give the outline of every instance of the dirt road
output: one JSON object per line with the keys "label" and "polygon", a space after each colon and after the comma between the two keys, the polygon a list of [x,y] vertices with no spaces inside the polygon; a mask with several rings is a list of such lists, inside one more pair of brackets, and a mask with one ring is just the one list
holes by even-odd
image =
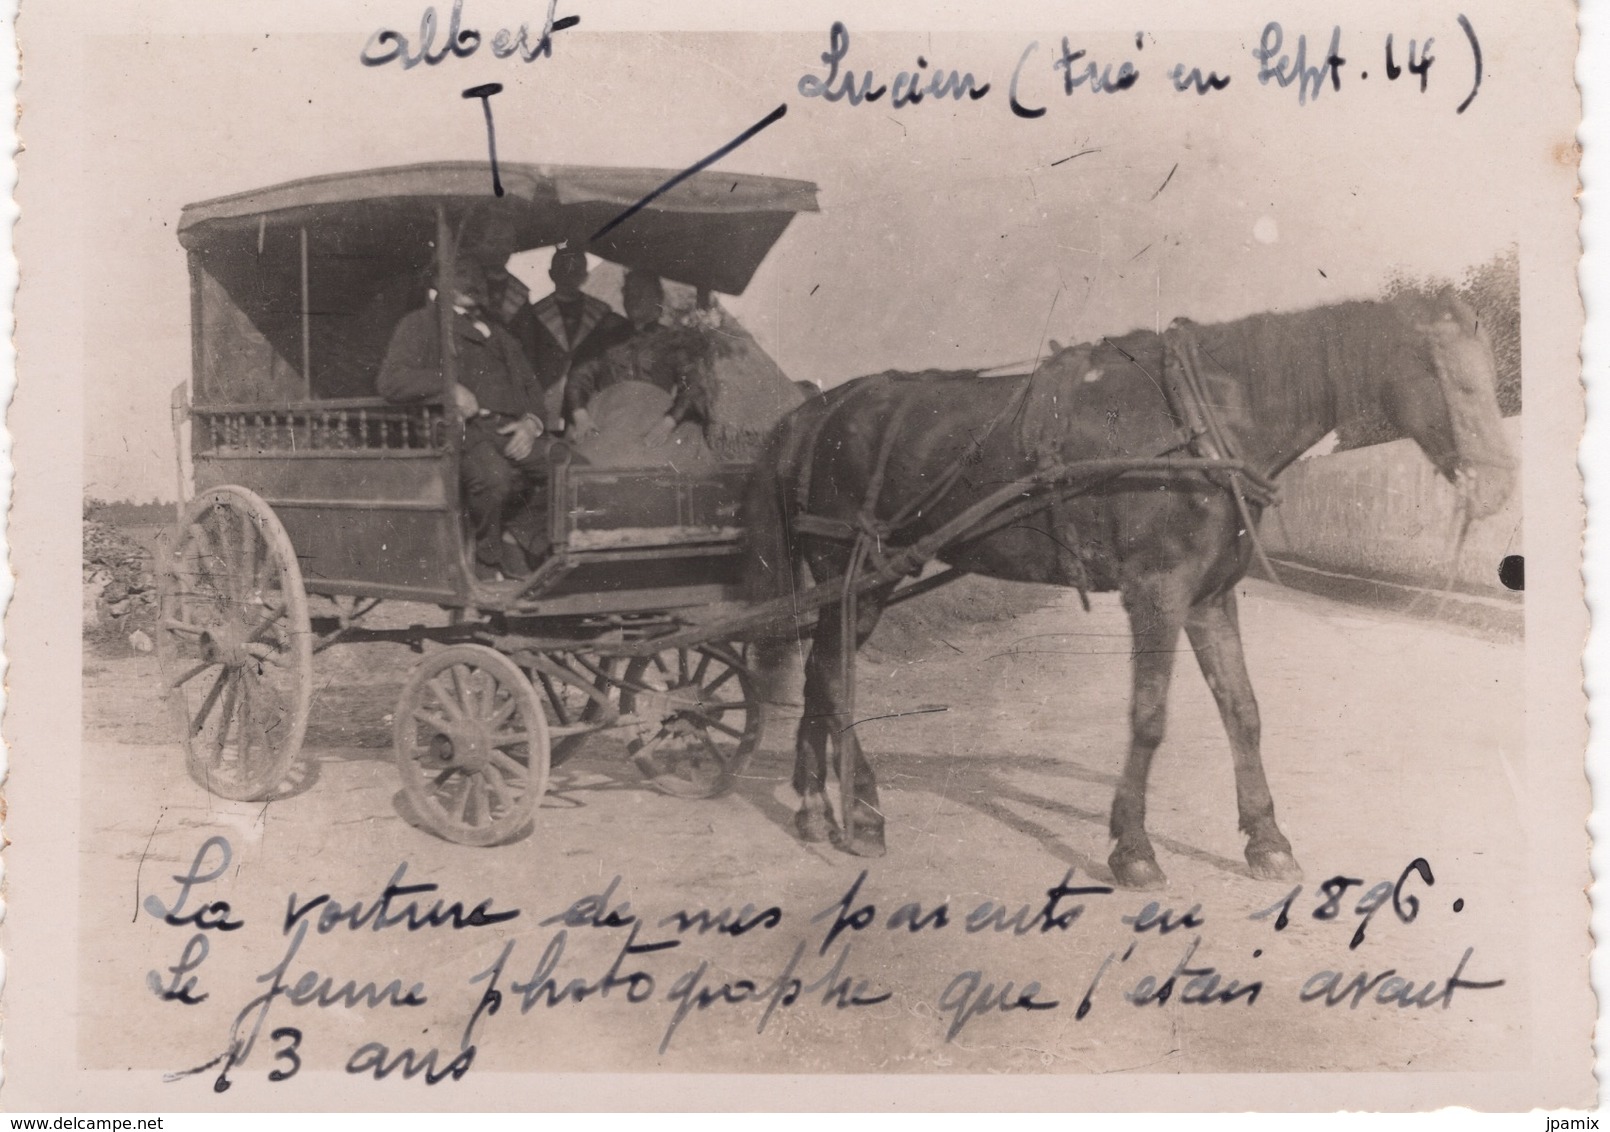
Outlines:
{"label": "dirt road", "polygon": [[[1127,737],[1128,631],[1115,599],[1082,613],[1075,594],[1044,591],[1050,604],[1009,621],[959,626],[913,661],[896,625],[864,654],[861,700],[863,740],[876,761],[889,825],[890,855],[866,862],[793,838],[790,735],[774,732],[733,796],[704,803],[664,797],[641,785],[619,747],[600,738],[557,772],[534,834],[487,851],[443,844],[400,817],[387,718],[411,654],[373,645],[319,658],[320,695],[307,746],[317,774],[307,790],[267,806],[218,803],[189,782],[166,730],[149,659],[88,660],[82,858],[81,1052],[92,1066],[172,1071],[208,1061],[260,1021],[259,1039],[234,1074],[339,1066],[433,1047],[445,1069],[490,984],[504,996],[471,1030],[476,1070],[591,1070],[1043,1072],[1476,1068],[1505,1066],[1526,1015],[1526,903],[1519,879],[1527,843],[1514,806],[1524,727],[1521,644],[1247,582],[1242,614],[1276,807],[1307,878],[1282,915],[1248,916],[1286,901],[1293,887],[1253,881],[1243,867],[1226,737],[1190,654],[1179,657],[1167,738],[1155,765],[1148,821],[1171,885],[1157,894],[1052,891],[1108,886],[1106,817]],[[357,913],[318,929],[327,901],[289,925],[289,911],[320,895],[369,909],[389,882],[440,888],[394,898],[390,911],[442,899],[520,915],[481,926],[375,929]],[[182,874],[210,836],[223,838],[195,872],[219,874],[193,890],[176,920],[221,899],[243,929],[198,933],[139,908],[153,894],[171,910]],[[338,998],[343,984],[402,982],[382,1005],[252,1000],[274,984],[279,981]],[[170,988],[193,976],[196,1006],[155,997],[147,972]],[[674,914],[726,908],[728,929],[702,931]],[[188,941],[204,933],[207,957],[172,978]],[[1328,904],[1320,886],[1337,875],[1362,881]],[[394,1005],[418,982],[423,1005]]]}

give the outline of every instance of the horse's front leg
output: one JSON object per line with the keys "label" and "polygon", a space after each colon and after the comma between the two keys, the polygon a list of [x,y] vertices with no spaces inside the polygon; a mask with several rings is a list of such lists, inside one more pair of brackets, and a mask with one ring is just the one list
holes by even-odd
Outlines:
{"label": "horse's front leg", "polygon": [[1133,683],[1131,713],[1131,744],[1111,810],[1110,833],[1115,842],[1108,861],[1117,883],[1125,888],[1156,889],[1167,883],[1146,830],[1146,792],[1153,755],[1164,737],[1168,696],[1177,642],[1184,617],[1183,602],[1173,599],[1173,587],[1159,580],[1124,588],[1124,603],[1130,617],[1133,645]]}
{"label": "horse's front leg", "polygon": [[801,796],[801,806],[795,817],[796,828],[801,840],[808,842],[838,841],[840,832],[826,795],[827,755],[831,732],[831,708],[830,691],[824,680],[822,670],[822,645],[819,637],[813,641],[806,661],[802,716],[797,734],[793,787]]}
{"label": "horse's front leg", "polygon": [[[856,647],[876,620],[876,611],[866,610],[854,638],[845,637],[838,605],[822,609],[806,667],[805,706],[796,753],[795,785],[803,799],[795,824],[805,840],[821,840],[829,835],[844,850],[859,856],[882,856],[885,851],[885,832],[874,772],[858,741],[849,709],[846,665],[854,665]],[[846,765],[853,765],[851,800],[841,817],[843,830],[834,822],[826,791],[826,747],[832,743],[842,787]]]}
{"label": "horse's front leg", "polygon": [[1261,726],[1258,706],[1246,668],[1233,590],[1192,607],[1185,627],[1204,676],[1215,698],[1230,741],[1234,766],[1240,828],[1249,838],[1244,854],[1254,876],[1262,879],[1287,881],[1301,878],[1301,870],[1292,853],[1290,844],[1278,826],[1260,755]]}

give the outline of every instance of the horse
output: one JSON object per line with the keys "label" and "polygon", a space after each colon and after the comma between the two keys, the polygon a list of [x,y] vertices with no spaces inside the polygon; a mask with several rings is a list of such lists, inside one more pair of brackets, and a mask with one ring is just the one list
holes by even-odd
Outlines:
{"label": "horse", "polygon": [[[1455,485],[1465,525],[1498,509],[1513,489],[1517,467],[1501,430],[1492,349],[1474,313],[1450,288],[1203,325],[1178,320],[1163,334],[1144,331],[1053,351],[1028,377],[981,377],[977,371],[886,372],[849,381],[802,405],[779,423],[759,457],[743,506],[745,575],[751,600],[774,600],[799,591],[801,566],[819,583],[886,563],[1006,485],[1025,485],[1002,520],[971,525],[936,554],[958,572],[1120,594],[1132,634],[1130,744],[1110,813],[1110,870],[1123,888],[1156,888],[1166,882],[1146,830],[1146,790],[1152,758],[1164,736],[1167,699],[1179,634],[1186,633],[1229,736],[1245,860],[1257,879],[1293,880],[1302,873],[1277,817],[1262,763],[1259,708],[1245,666],[1235,592],[1257,548],[1256,525],[1280,472],[1333,430],[1367,420],[1413,439],[1440,474]],[[874,768],[853,727],[854,659],[900,579],[896,577],[830,602],[816,617],[805,667],[804,711],[795,742],[796,829],[803,841],[832,841],[853,855],[881,856],[887,848]],[[838,759],[841,827],[826,793],[829,745]]]}

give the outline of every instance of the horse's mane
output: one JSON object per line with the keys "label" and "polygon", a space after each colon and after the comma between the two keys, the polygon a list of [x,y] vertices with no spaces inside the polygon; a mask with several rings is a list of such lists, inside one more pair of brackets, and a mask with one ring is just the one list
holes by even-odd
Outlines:
{"label": "horse's mane", "polygon": [[1244,410],[1265,421],[1278,420],[1347,419],[1367,392],[1381,383],[1424,374],[1428,365],[1423,337],[1413,332],[1418,296],[1382,301],[1356,301],[1301,311],[1259,314],[1228,322],[1191,327],[1206,358],[1234,377],[1245,396]]}

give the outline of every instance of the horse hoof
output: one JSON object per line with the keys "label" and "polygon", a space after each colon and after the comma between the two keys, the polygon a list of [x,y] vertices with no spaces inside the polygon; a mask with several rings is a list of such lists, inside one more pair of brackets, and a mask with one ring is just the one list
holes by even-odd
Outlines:
{"label": "horse hoof", "polygon": [[1301,880],[1303,873],[1293,855],[1288,850],[1274,849],[1266,849],[1256,850],[1248,848],[1246,857],[1252,877],[1260,880],[1289,882]]}
{"label": "horse hoof", "polygon": [[852,855],[870,858],[880,858],[886,855],[886,845],[881,832],[876,834],[860,832],[852,836],[840,839],[838,843],[839,848]]}
{"label": "horse hoof", "polygon": [[1116,852],[1109,857],[1109,866],[1119,887],[1135,890],[1154,890],[1163,888],[1166,884],[1166,877],[1153,858],[1122,855]]}
{"label": "horse hoof", "polygon": [[831,818],[819,813],[797,812],[795,816],[796,829],[801,841],[808,843],[818,843],[838,840],[838,826]]}

